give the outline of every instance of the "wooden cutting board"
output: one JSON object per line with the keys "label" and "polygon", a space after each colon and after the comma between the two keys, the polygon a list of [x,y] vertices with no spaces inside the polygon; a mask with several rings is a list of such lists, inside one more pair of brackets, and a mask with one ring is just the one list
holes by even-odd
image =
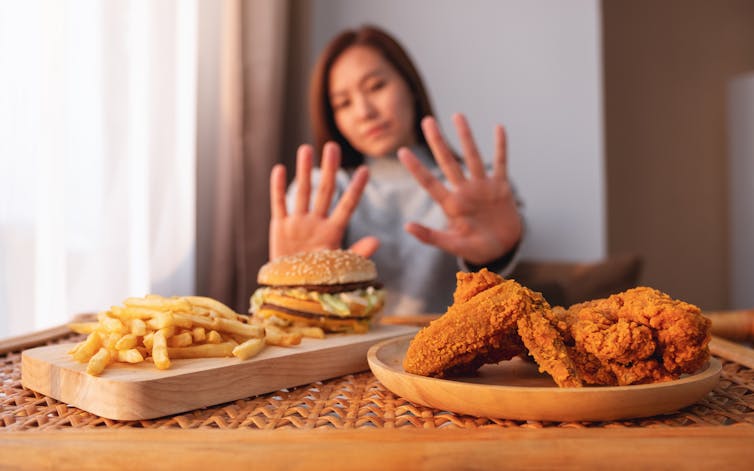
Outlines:
{"label": "wooden cutting board", "polygon": [[267,346],[259,355],[244,361],[233,358],[213,358],[173,360],[170,369],[158,370],[150,361],[135,365],[118,363],[108,366],[100,377],[85,374],[86,365],[74,361],[68,353],[73,344],[61,344],[31,349],[22,352],[22,386],[33,390],[102,417],[118,420],[134,420],[155,418],[209,406],[366,370],[368,366],[366,354],[370,346],[383,340],[416,332],[416,326],[380,325],[365,334],[332,334],[323,339],[304,339],[300,345],[292,347]]}

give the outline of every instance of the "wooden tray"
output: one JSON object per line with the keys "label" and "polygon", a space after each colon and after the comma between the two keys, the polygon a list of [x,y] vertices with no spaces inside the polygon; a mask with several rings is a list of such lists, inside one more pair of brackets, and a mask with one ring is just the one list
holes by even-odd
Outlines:
{"label": "wooden tray", "polygon": [[417,327],[397,326],[379,326],[363,335],[330,335],[324,339],[304,339],[300,345],[293,347],[266,347],[257,357],[244,361],[233,358],[217,358],[174,360],[169,370],[157,370],[152,363],[111,365],[99,377],[85,374],[86,365],[75,362],[68,353],[73,344],[61,344],[27,350],[22,353],[22,383],[25,387],[105,418],[120,420],[132,420],[147,419],[169,415],[340,376],[368,369],[366,354],[370,346],[383,340],[416,332]]}
{"label": "wooden tray", "polygon": [[390,339],[373,346],[368,353],[369,366],[376,377],[392,392],[421,405],[481,417],[491,417],[518,420],[563,421],[601,421],[645,417],[671,413],[702,399],[717,386],[721,371],[721,362],[714,358],[699,372],[673,381],[629,386],[610,386],[574,388],[559,388],[548,374],[539,373],[537,365],[517,358],[494,365],[482,366],[477,376],[448,379],[431,378],[407,373],[403,370],[402,363],[412,335]]}

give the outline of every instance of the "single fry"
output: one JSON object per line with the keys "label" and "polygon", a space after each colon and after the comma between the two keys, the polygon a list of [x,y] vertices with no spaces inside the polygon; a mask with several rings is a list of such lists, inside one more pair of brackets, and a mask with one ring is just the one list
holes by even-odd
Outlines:
{"label": "single fry", "polygon": [[109,351],[104,347],[99,349],[97,353],[92,356],[88,362],[86,370],[87,374],[91,375],[96,376],[102,373],[110,361],[111,357]]}
{"label": "single fry", "polygon": [[325,333],[323,329],[319,327],[313,326],[290,326],[284,330],[286,330],[291,333],[299,333],[304,337],[320,339],[325,339]]}
{"label": "single fry", "polygon": [[172,316],[173,320],[173,324],[177,327],[183,328],[186,329],[191,329],[193,326],[193,322],[189,319],[181,318],[174,315]]}
{"label": "single fry", "polygon": [[127,334],[122,337],[116,342],[114,346],[116,350],[127,350],[135,348],[137,344],[137,337],[132,334]]}
{"label": "single fry", "polygon": [[159,369],[166,369],[170,367],[170,358],[168,353],[167,342],[164,333],[161,331],[157,331],[153,337],[152,355],[155,365]]}
{"label": "single fry", "polygon": [[264,347],[266,342],[264,338],[251,338],[233,348],[232,353],[233,355],[241,360],[245,360],[254,356],[258,354]]}
{"label": "single fry", "polygon": [[179,334],[178,334],[168,338],[168,344],[167,342],[168,347],[185,347],[191,345],[193,342],[193,338],[191,332],[184,332]]}
{"label": "single fry", "polygon": [[192,333],[193,341],[196,343],[203,342],[206,338],[206,332],[204,328],[202,327],[195,327],[192,329]]}
{"label": "single fry", "polygon": [[147,308],[137,307],[128,307],[112,306],[109,312],[114,316],[121,319],[140,319],[145,320],[150,319],[160,314],[162,311]]}
{"label": "single fry", "polygon": [[299,333],[290,333],[285,331],[278,327],[270,325],[270,326],[265,327],[266,337],[266,343],[270,345],[283,346],[291,346],[300,344],[303,335]]}
{"label": "single fry", "polygon": [[234,319],[229,319],[221,317],[217,317],[213,319],[201,316],[181,313],[176,313],[174,316],[178,319],[190,319],[193,324],[204,328],[242,335],[248,337],[260,337],[264,335],[264,327],[257,325],[245,324]]}
{"label": "single fry", "polygon": [[186,296],[185,299],[194,306],[206,309],[206,310],[215,312],[219,315],[227,319],[236,320],[236,313],[224,304],[212,298],[199,296]]}
{"label": "single fry", "polygon": [[174,325],[174,319],[172,314],[168,312],[160,312],[150,319],[146,321],[147,326],[153,329],[157,330],[172,326]]}
{"label": "single fry", "polygon": [[69,323],[68,327],[73,331],[80,334],[89,334],[95,331],[100,324],[97,322],[79,322],[77,323]]}
{"label": "single fry", "polygon": [[100,323],[103,330],[107,332],[123,334],[129,331],[125,326],[119,319],[110,317],[105,317]]}
{"label": "single fry", "polygon": [[145,322],[141,319],[135,318],[136,319],[131,319],[130,324],[131,333],[136,336],[142,336],[146,335],[147,331],[147,327]]}
{"label": "single fry", "polygon": [[217,331],[213,330],[211,330],[207,335],[206,342],[210,344],[218,344],[223,342],[223,338],[222,337]]}
{"label": "single fry", "polygon": [[88,362],[93,355],[102,347],[102,340],[100,336],[97,332],[92,332],[76,351],[73,355],[73,358],[77,361],[83,363]]}
{"label": "single fry", "polygon": [[115,332],[109,332],[111,333],[103,332],[99,332],[102,339],[104,347],[110,349],[116,349],[115,345],[116,345],[118,341],[122,338],[122,334]]}
{"label": "single fry", "polygon": [[144,336],[142,342],[145,348],[151,351],[153,347],[153,342],[154,332],[150,332]]}
{"label": "single fry", "polygon": [[166,298],[155,295],[149,295],[144,298],[129,298],[124,301],[124,304],[129,307],[145,308],[166,311],[191,311],[191,304],[185,297],[179,298]]}
{"label": "single fry", "polygon": [[71,355],[72,356],[75,354],[84,343],[85,342],[80,342],[76,344],[67,352],[67,353]]}
{"label": "single fry", "polygon": [[168,348],[167,354],[174,359],[196,358],[215,357],[229,357],[233,355],[233,349],[238,345],[234,342],[223,342],[225,343],[194,345],[186,347],[174,348]]}
{"label": "single fry", "polygon": [[119,350],[117,353],[117,361],[127,363],[138,363],[144,361],[144,358],[141,352],[137,348],[126,350]]}
{"label": "single fry", "polygon": [[167,339],[175,335],[176,331],[176,330],[175,326],[172,325],[170,326],[159,329],[159,330],[164,336]]}

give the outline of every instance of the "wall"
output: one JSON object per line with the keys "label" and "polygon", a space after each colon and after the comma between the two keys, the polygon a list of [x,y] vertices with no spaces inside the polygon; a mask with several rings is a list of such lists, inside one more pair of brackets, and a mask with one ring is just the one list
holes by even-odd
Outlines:
{"label": "wall", "polygon": [[630,251],[640,253],[645,261],[643,282],[708,309],[726,309],[729,301],[729,241],[726,102],[728,81],[735,75],[754,68],[754,2],[743,0],[725,0],[714,2],[702,0],[631,1],[605,0],[603,4],[603,42],[605,75],[605,116],[608,200],[608,246],[610,252]]}
{"label": "wall", "polygon": [[730,231],[731,294],[730,304],[733,309],[749,309],[754,307],[754,242],[754,133],[754,72],[734,78],[728,86],[729,158],[729,169]]}
{"label": "wall", "polygon": [[523,252],[530,259],[592,260],[606,254],[604,195],[599,9],[596,1],[561,2],[553,0],[531,2],[522,0],[460,2],[449,0],[382,1],[350,0],[294,1],[293,33],[301,49],[293,50],[307,66],[293,65],[300,80],[291,85],[288,95],[296,102],[290,109],[288,152],[291,156],[297,143],[307,138],[305,91],[307,77],[315,56],[329,39],[343,28],[372,23],[389,30],[404,44],[416,62],[426,81],[442,126],[452,144],[459,146],[449,117],[456,111],[467,113],[482,153],[491,159],[493,146],[493,125],[499,122],[507,127],[509,135],[509,170],[524,201],[529,233]]}

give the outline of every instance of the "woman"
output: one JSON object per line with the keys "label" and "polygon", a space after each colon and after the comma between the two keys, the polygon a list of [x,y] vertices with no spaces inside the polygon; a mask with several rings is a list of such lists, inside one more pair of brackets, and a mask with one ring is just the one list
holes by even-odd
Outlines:
{"label": "woman", "polygon": [[306,250],[346,247],[373,259],[389,294],[386,309],[390,315],[445,311],[452,299],[456,271],[486,267],[505,274],[512,269],[524,229],[512,188],[507,178],[505,134],[501,125],[495,128],[496,150],[492,172],[486,171],[465,118],[461,114],[452,117],[462,145],[464,167],[442,137],[421,78],[405,51],[391,36],[376,28],[367,26],[355,31],[345,31],[334,38],[321,54],[311,79],[310,110],[317,145],[322,148],[321,168],[313,174],[313,147],[304,144],[298,149],[295,180],[288,192],[288,206],[286,202],[286,174],[283,165],[274,166],[271,177],[270,259]]}

